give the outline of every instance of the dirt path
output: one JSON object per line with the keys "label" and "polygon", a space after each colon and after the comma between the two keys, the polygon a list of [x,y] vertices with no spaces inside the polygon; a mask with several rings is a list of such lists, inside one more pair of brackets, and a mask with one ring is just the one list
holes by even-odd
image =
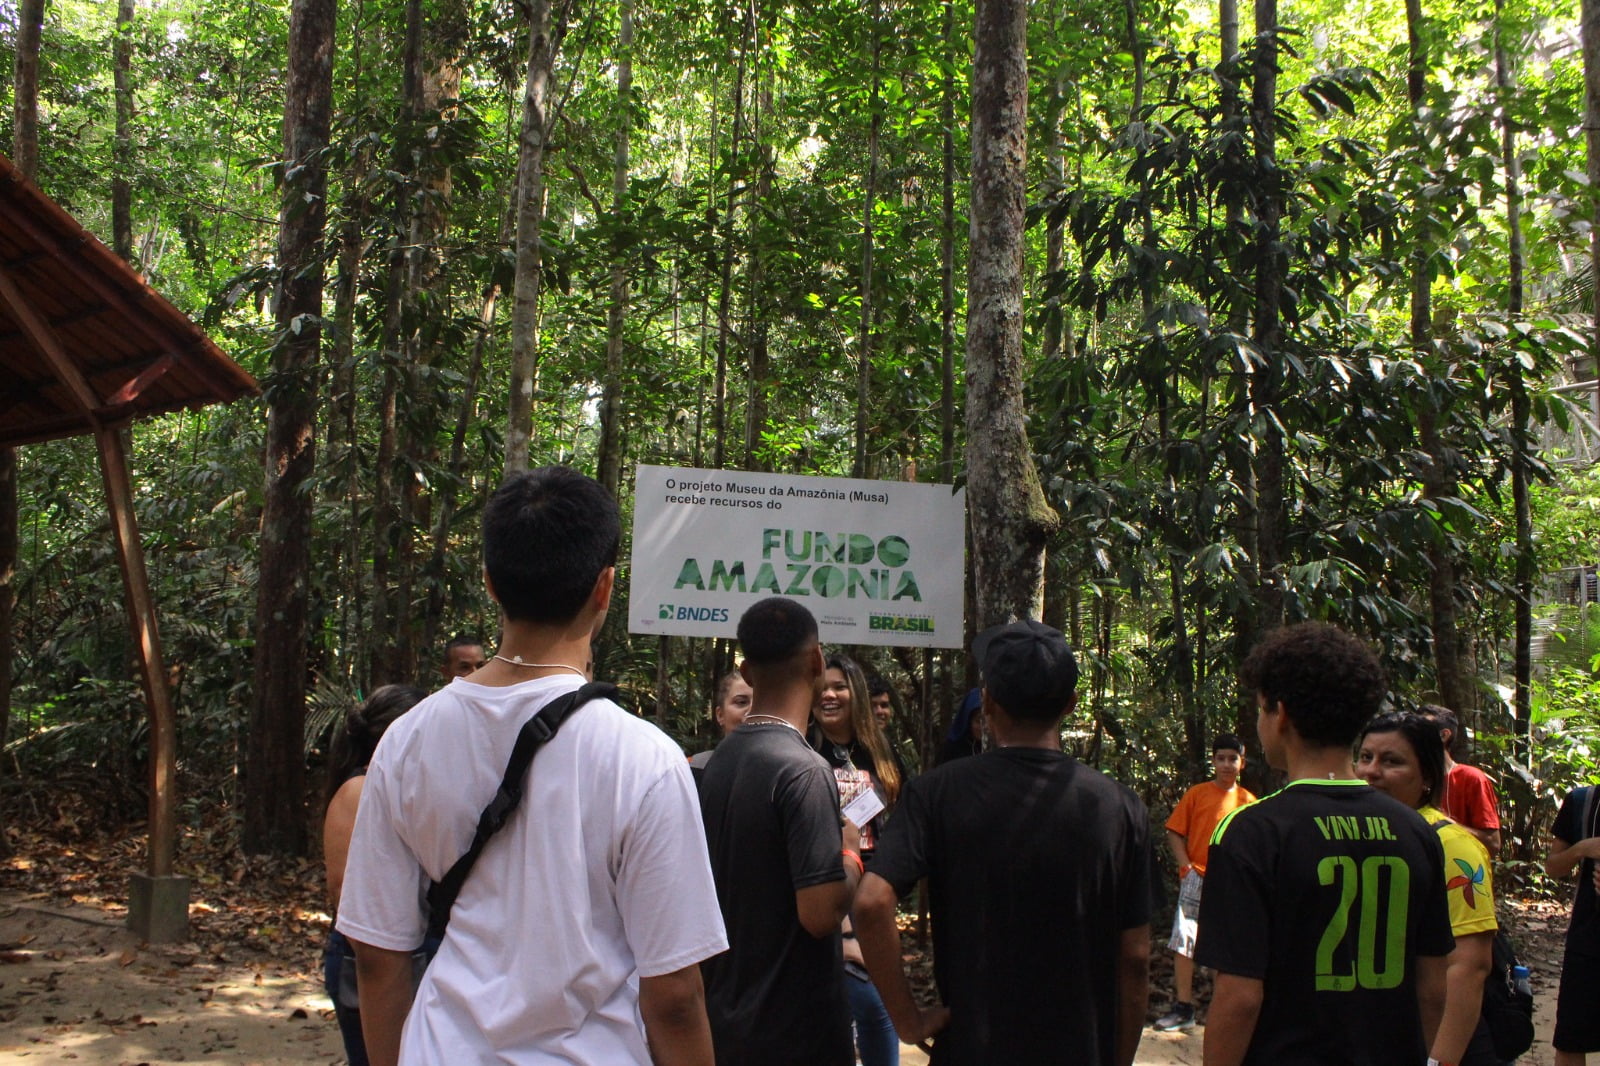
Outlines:
{"label": "dirt path", "polygon": [[344,1053],[327,1002],[314,972],[315,955],[307,953],[304,968],[289,967],[265,954],[213,950],[207,955],[197,945],[143,946],[121,925],[125,916],[95,907],[0,894],[0,1037],[0,1063],[76,1063],[98,1066],[169,1063],[234,1064],[257,1063],[342,1063]]}
{"label": "dirt path", "polygon": [[[156,947],[140,944],[122,925],[126,913],[114,903],[65,902],[40,893],[0,892],[0,1063],[70,1063],[76,1066],[160,1066],[171,1063],[241,1066],[248,1064],[335,1064],[343,1062],[342,1046],[315,968],[319,955],[314,937],[301,930],[262,945],[210,942]],[[1551,1066],[1549,1041],[1560,956],[1561,913],[1558,907],[1535,905],[1513,907],[1524,958],[1533,969],[1538,1003],[1538,1042],[1520,1061],[1528,1066]],[[1201,1063],[1204,1027],[1181,1033],[1144,1032],[1136,1066],[1188,1066]],[[926,1056],[909,1046],[902,1051],[902,1066],[926,1066]]]}

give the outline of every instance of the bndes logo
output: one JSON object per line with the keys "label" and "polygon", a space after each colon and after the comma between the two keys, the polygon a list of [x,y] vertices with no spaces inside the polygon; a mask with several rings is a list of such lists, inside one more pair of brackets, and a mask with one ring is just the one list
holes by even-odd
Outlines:
{"label": "bndes logo", "polygon": [[729,620],[729,612],[727,608],[676,606],[669,604],[660,604],[658,611],[658,620],[700,621],[723,622]]}

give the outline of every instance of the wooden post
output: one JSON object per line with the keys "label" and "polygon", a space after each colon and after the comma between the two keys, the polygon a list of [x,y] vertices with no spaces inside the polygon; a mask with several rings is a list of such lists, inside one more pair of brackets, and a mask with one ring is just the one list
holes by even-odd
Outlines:
{"label": "wooden post", "polygon": [[139,936],[150,942],[177,942],[187,937],[188,879],[173,874],[176,839],[176,722],[165,675],[158,626],[135,515],[127,458],[121,435],[116,429],[97,425],[95,435],[124,585],[129,619],[150,722],[148,838],[145,874],[132,877],[128,923]]}
{"label": "wooden post", "polygon": [[126,454],[119,431],[101,426],[95,434],[124,584],[130,625],[139,662],[140,678],[150,715],[149,839],[147,853],[147,873],[156,878],[172,875],[176,841],[176,793],[175,786],[176,738],[175,716],[167,686],[153,599],[150,592],[140,537],[132,505],[132,494]]}

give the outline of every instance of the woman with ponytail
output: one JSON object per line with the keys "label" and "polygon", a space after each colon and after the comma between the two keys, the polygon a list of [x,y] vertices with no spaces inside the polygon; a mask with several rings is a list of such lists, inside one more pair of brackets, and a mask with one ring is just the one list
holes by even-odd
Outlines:
{"label": "woman with ponytail", "polygon": [[[403,685],[383,685],[362,704],[346,713],[343,729],[336,731],[330,750],[323,834],[325,869],[331,908],[337,912],[349,846],[368,763],[386,729],[427,695],[422,689]],[[343,935],[331,928],[324,954],[325,987],[333,1003],[350,1066],[368,1066],[355,990],[353,949]]]}

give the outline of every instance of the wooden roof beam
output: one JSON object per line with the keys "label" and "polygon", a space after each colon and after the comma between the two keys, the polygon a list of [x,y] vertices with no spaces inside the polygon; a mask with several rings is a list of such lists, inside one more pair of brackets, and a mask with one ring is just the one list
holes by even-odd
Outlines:
{"label": "wooden roof beam", "polygon": [[25,333],[54,369],[59,381],[65,386],[84,414],[97,426],[96,413],[102,404],[71,359],[67,356],[55,334],[26,301],[8,271],[0,270],[0,302],[4,302]]}
{"label": "wooden roof beam", "polygon": [[[110,283],[99,272],[86,270],[73,266],[72,257],[78,248],[69,246],[58,236],[21,212],[12,212],[7,220],[26,234],[54,258],[70,267],[75,278],[85,284],[101,299],[127,315],[127,323],[162,350],[171,352],[177,348],[173,331],[155,329],[148,323],[152,313],[146,299],[153,293],[146,288],[136,296]],[[220,373],[205,359],[185,360],[185,368],[203,379],[219,394],[227,394],[219,387]],[[80,246],[89,242],[85,240],[77,242]]]}

